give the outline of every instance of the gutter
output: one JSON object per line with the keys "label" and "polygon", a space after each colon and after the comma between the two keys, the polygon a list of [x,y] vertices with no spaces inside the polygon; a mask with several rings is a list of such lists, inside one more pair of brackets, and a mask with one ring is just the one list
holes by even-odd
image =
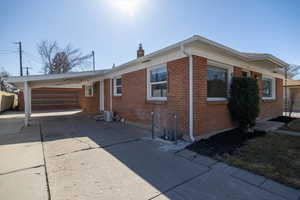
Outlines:
{"label": "gutter", "polygon": [[183,45],[181,45],[181,52],[189,58],[189,136],[191,141],[194,142],[195,140],[193,133],[193,58],[191,54],[186,52]]}

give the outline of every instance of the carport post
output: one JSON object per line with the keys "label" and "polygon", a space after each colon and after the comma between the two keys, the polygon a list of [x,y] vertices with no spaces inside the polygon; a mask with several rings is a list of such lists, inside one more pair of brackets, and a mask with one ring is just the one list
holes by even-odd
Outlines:
{"label": "carport post", "polygon": [[31,112],[31,89],[27,81],[25,81],[24,84],[24,106],[25,116],[25,120],[24,121],[26,127],[27,125],[28,127],[30,118]]}
{"label": "carport post", "polygon": [[111,113],[113,108],[112,107],[112,99],[113,91],[112,84],[113,86],[112,81],[112,77],[110,80],[110,111]]}

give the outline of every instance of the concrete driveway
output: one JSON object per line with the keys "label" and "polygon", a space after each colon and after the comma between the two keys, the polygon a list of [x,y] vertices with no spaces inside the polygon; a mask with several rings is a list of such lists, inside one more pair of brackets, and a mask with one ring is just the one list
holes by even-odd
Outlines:
{"label": "concrete driveway", "polygon": [[243,199],[298,200],[300,193],[296,190],[244,171],[237,169],[185,150],[179,152],[167,151],[166,144],[148,139],[150,135],[148,131],[119,123],[113,123],[97,122],[91,118],[81,115],[71,115],[62,116],[39,116],[33,119],[31,127],[22,127],[22,121],[17,118],[13,118],[4,120],[0,119],[0,124],[5,123],[7,128],[0,130],[0,199],[45,199],[58,200],[125,199],[186,200],[203,199],[207,200],[220,199]]}

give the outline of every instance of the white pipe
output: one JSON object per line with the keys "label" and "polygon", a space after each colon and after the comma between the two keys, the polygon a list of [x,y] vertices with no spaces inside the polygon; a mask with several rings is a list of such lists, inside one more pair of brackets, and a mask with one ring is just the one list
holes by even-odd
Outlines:
{"label": "white pipe", "polygon": [[24,107],[25,117],[24,122],[25,126],[28,126],[29,124],[30,110],[29,99],[30,101],[29,97],[30,99],[29,88],[28,83],[26,80],[24,83],[24,88],[23,92],[24,98]]}
{"label": "white pipe", "polygon": [[29,119],[30,121],[32,110],[32,90],[30,86],[28,88],[28,95],[29,93],[28,97],[29,109]]}
{"label": "white pipe", "polygon": [[110,112],[112,112],[112,77],[110,80]]}
{"label": "white pipe", "polygon": [[104,81],[102,80],[100,80],[100,111],[104,111]]}
{"label": "white pipe", "polygon": [[195,139],[193,133],[193,58],[191,54],[186,52],[183,45],[181,45],[181,49],[182,53],[189,57],[189,62],[189,134],[191,141],[195,141]]}

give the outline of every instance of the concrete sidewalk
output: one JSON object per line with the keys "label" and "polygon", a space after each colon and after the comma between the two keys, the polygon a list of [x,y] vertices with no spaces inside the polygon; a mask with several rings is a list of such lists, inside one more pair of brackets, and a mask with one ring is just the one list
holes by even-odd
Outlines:
{"label": "concrete sidewalk", "polygon": [[[0,140],[0,199],[18,200],[22,199],[39,200],[48,199],[48,192],[46,180],[43,150],[40,136],[39,123],[34,121],[32,127],[23,127],[23,120],[17,119],[7,119],[5,120],[1,119]],[[1,125],[5,124],[5,126]]]}
{"label": "concrete sidewalk", "polygon": [[[68,199],[77,200],[108,199],[113,200],[118,199],[193,200],[213,200],[217,199],[226,200],[239,199],[248,200],[299,200],[300,192],[296,190],[240,169],[232,167],[186,150],[175,153],[166,151],[165,144],[158,141],[143,138],[151,136],[148,131],[124,124],[99,122],[83,116],[61,117],[45,117],[34,120],[32,126],[25,128],[21,128],[19,133],[12,133],[8,131],[0,137],[0,199],[39,199],[64,200]],[[41,143],[40,135],[42,135],[43,143]]]}
{"label": "concrete sidewalk", "polygon": [[62,119],[42,119],[42,129],[45,142],[46,158],[49,180],[51,199],[180,199],[184,200],[193,199],[216,199],[229,200],[233,199],[290,200],[298,200],[300,193],[296,190],[274,182],[253,174],[218,162],[206,157],[197,155],[187,150],[176,153],[163,151],[165,144],[155,141],[142,139],[149,136],[149,132],[132,126],[115,123],[98,122],[85,118],[66,118]]}

